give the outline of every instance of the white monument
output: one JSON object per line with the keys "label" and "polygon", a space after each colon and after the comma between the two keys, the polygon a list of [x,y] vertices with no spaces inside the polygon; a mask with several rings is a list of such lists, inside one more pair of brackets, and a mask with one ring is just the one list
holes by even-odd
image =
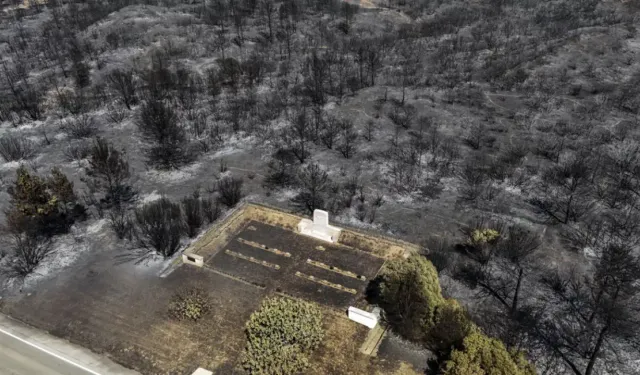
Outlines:
{"label": "white monument", "polygon": [[302,234],[333,243],[337,242],[342,229],[329,225],[329,215],[327,211],[315,209],[313,215],[313,221],[306,219],[301,220],[298,225],[298,231]]}
{"label": "white monument", "polygon": [[356,322],[364,325],[371,329],[375,327],[378,323],[378,315],[359,309],[352,306],[348,308],[348,315],[349,319]]}
{"label": "white monument", "polygon": [[192,375],[211,375],[214,374],[210,371],[202,368],[198,368]]}

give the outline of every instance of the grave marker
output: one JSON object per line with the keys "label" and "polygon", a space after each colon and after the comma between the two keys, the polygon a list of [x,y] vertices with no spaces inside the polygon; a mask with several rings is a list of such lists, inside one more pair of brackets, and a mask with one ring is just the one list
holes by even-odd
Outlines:
{"label": "grave marker", "polygon": [[313,213],[313,221],[306,219],[301,220],[298,225],[298,231],[302,234],[326,241],[334,243],[338,241],[341,230],[342,229],[329,225],[329,215],[327,211],[315,209]]}

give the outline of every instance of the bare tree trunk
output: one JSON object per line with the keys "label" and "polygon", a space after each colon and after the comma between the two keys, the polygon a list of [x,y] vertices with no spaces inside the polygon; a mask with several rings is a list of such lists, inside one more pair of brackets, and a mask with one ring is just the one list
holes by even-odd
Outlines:
{"label": "bare tree trunk", "polygon": [[514,315],[517,310],[518,304],[519,293],[524,273],[523,267],[519,269],[519,270],[517,282],[511,307],[510,311],[512,316]]}
{"label": "bare tree trunk", "polygon": [[604,342],[605,334],[609,327],[605,326],[600,332],[598,336],[598,339],[591,356],[584,375],[591,375],[593,371],[595,363],[599,355],[602,344]]}

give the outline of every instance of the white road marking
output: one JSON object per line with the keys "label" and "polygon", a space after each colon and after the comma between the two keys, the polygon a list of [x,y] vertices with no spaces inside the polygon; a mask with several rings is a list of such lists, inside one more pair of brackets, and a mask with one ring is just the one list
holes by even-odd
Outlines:
{"label": "white road marking", "polygon": [[83,370],[91,374],[96,375],[103,375],[99,373],[85,367],[66,358],[59,355],[39,346],[28,341],[10,332],[4,330],[0,327],[0,333],[4,334],[20,341],[30,346],[59,359],[65,362]]}

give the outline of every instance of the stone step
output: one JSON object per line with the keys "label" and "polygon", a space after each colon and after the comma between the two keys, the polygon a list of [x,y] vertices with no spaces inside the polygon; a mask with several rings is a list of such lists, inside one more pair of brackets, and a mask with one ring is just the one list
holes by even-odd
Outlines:
{"label": "stone step", "polygon": [[365,340],[360,349],[360,352],[366,355],[373,356],[375,357],[377,355],[377,351],[380,344],[381,343],[386,332],[386,328],[379,324],[370,330]]}

